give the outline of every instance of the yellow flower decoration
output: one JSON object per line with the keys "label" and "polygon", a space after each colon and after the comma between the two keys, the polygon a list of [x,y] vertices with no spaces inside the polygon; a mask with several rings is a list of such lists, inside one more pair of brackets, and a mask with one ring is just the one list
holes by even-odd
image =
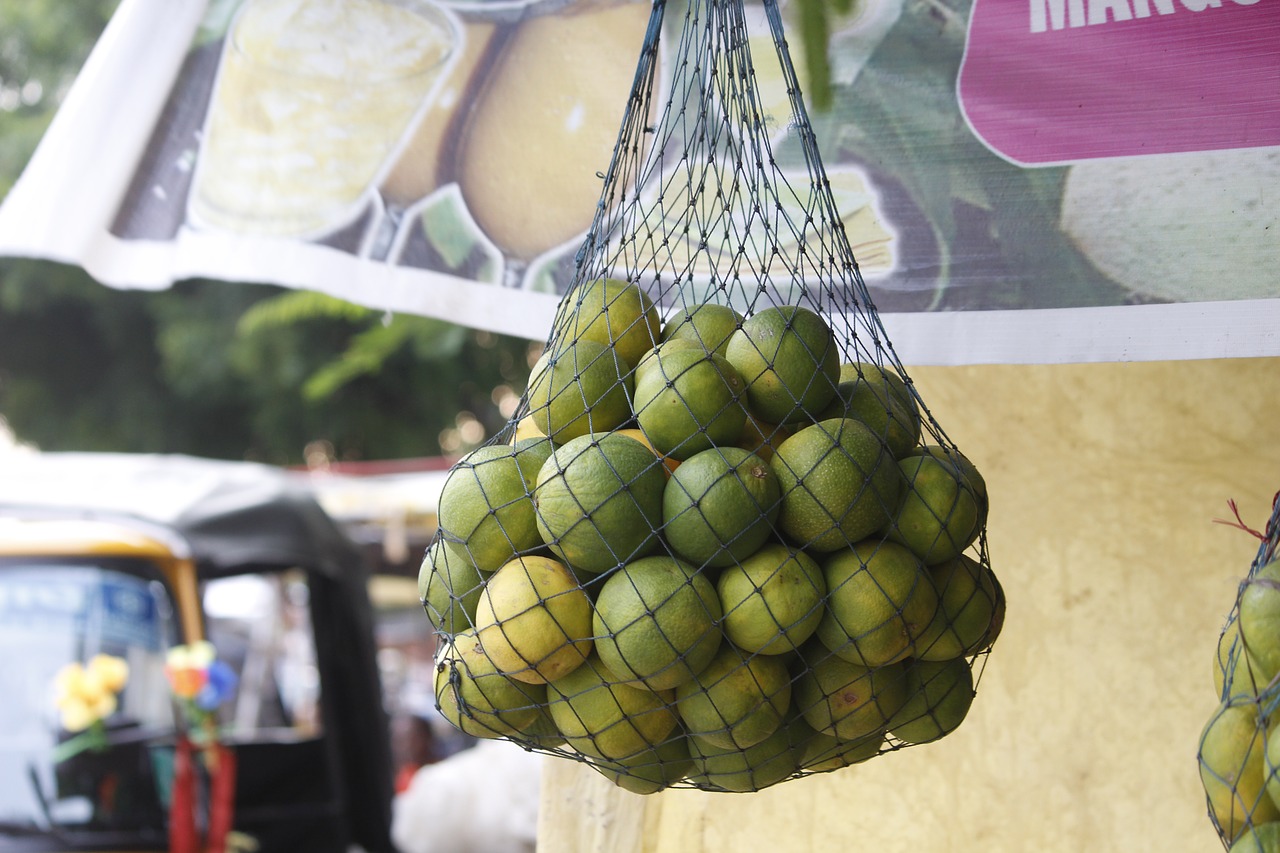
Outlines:
{"label": "yellow flower decoration", "polygon": [[118,706],[117,696],[127,683],[129,672],[127,662],[118,657],[100,654],[91,659],[87,667],[76,661],[65,665],[55,676],[55,704],[59,711],[63,728],[70,732],[84,731],[112,714]]}

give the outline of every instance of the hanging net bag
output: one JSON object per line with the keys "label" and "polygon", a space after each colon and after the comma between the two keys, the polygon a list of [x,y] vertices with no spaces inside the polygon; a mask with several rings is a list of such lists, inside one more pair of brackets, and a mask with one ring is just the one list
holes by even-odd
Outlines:
{"label": "hanging net bag", "polygon": [[1206,795],[1209,816],[1225,847],[1245,853],[1280,849],[1280,737],[1274,736],[1280,720],[1280,493],[1274,498],[1272,514],[1264,532],[1250,531],[1262,541],[1246,578],[1240,584],[1237,597],[1219,639],[1213,675],[1220,704],[1211,714],[1200,736],[1198,754],[1200,776]]}
{"label": "hanging net bag", "polygon": [[630,791],[649,793],[673,786],[743,793],[949,735],[966,717],[984,661],[1003,623],[1004,598],[988,562],[985,534],[987,491],[978,470],[945,436],[894,354],[860,274],[801,99],[776,2],[751,7],[768,18],[767,58],[786,78],[791,121],[770,122],[760,104],[744,4],[739,0],[656,1],[593,225],[575,258],[573,278],[509,431],[456,463],[440,496],[438,536],[427,551],[419,581],[425,608],[441,636],[435,684],[439,708],[462,731],[582,761]]}

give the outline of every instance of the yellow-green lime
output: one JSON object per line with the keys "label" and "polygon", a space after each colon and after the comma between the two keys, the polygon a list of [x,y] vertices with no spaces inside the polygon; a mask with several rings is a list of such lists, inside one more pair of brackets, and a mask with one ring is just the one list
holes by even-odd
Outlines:
{"label": "yellow-green lime", "polygon": [[419,595],[430,622],[436,630],[448,634],[455,634],[474,626],[477,605],[488,574],[480,572],[465,554],[442,538],[437,538],[427,548],[419,573]]}
{"label": "yellow-green lime", "polygon": [[640,682],[652,690],[672,689],[691,680],[714,659],[723,637],[719,624],[722,612],[713,583],[687,563],[666,555],[653,555],[625,565],[605,581],[597,596],[593,625],[596,650],[606,666],[623,680]]}
{"label": "yellow-green lime", "polygon": [[839,350],[830,328],[822,317],[810,309],[795,305],[768,307],[747,318],[729,340],[724,354],[746,383],[748,409],[767,423],[787,424],[816,419],[835,396],[840,372]]}
{"label": "yellow-green lime", "polygon": [[523,556],[508,562],[487,580],[477,605],[476,631],[483,650],[499,670],[518,680],[530,683],[542,683],[559,678],[582,664],[592,649],[592,604],[570,569],[559,561],[540,556]]}
{"label": "yellow-green lime", "polygon": [[517,440],[513,445],[513,453],[519,466],[527,488],[530,494],[535,486],[538,473],[555,448],[555,444],[548,438],[544,436],[532,436]]}
{"label": "yellow-green lime", "polygon": [[1249,823],[1256,825],[1280,819],[1280,810],[1266,791],[1265,757],[1267,748],[1267,728],[1256,701],[1237,701],[1223,705],[1214,711],[1201,734],[1199,749],[1200,777],[1206,793],[1210,810],[1228,841],[1235,839]]}
{"label": "yellow-green lime", "polygon": [[937,595],[926,568],[911,552],[899,545],[879,540],[864,540],[851,548],[831,554],[822,564],[827,587],[827,609],[815,633],[826,648],[847,661],[873,667],[901,660],[912,654],[917,640],[931,624],[938,605]]}
{"label": "yellow-green lime", "polygon": [[827,552],[846,547],[883,528],[900,502],[903,481],[897,462],[875,435],[861,422],[850,419],[832,419],[802,428],[778,445],[769,464],[778,478],[783,498],[777,526],[797,545],[811,551]]}
{"label": "yellow-green lime", "polygon": [[793,701],[793,706],[784,725],[788,730],[795,754],[797,768],[811,772],[824,772],[838,769],[865,761],[879,754],[884,746],[884,731],[877,731],[864,737],[849,741],[841,741],[829,734],[817,732],[808,723]]}
{"label": "yellow-green lime", "polygon": [[653,301],[640,287],[632,283],[610,278],[600,278],[581,286],[566,295],[554,326],[553,339],[558,348],[575,342],[590,341],[613,349],[630,367],[634,367],[642,355],[660,340],[661,319]]}
{"label": "yellow-green lime", "polygon": [[838,382],[845,382],[861,380],[884,386],[896,402],[912,411],[915,417],[920,418],[919,406],[906,381],[896,368],[892,366],[887,367],[868,362],[848,362],[841,365]]}
{"label": "yellow-green lime", "polygon": [[790,705],[791,681],[785,662],[776,657],[744,654],[730,643],[723,643],[715,658],[690,681],[676,687],[676,709],[687,733],[715,746],[744,749],[765,739],[781,726]]}
{"label": "yellow-green lime", "polygon": [[1268,686],[1254,666],[1240,638],[1238,618],[1232,618],[1220,634],[1214,661],[1213,675],[1216,695],[1221,701],[1237,696],[1256,697]]}
{"label": "yellow-green lime", "polygon": [[677,718],[670,705],[672,697],[623,683],[595,655],[586,664],[547,685],[548,708],[557,728],[571,746],[585,755],[610,760],[628,760],[664,742],[677,726]]}
{"label": "yellow-green lime", "polygon": [[1280,853],[1280,822],[1273,821],[1246,829],[1229,849],[1228,853]]}
{"label": "yellow-green lime", "polygon": [[905,401],[885,382],[883,373],[873,365],[863,363],[864,374],[850,380],[843,380],[838,384],[836,396],[821,415],[822,419],[837,417],[849,417],[863,422],[883,441],[896,458],[901,458],[917,447],[921,436],[921,417],[912,397],[907,396]]}
{"label": "yellow-green lime", "polygon": [[633,438],[616,433],[583,435],[557,448],[540,470],[533,494],[537,532],[552,551],[577,571],[596,575],[655,550],[660,544],[656,531],[661,527],[663,490],[666,482],[665,469],[651,449]]}
{"label": "yellow-green lime", "polygon": [[1240,634],[1245,648],[1262,683],[1268,683],[1280,673],[1280,559],[1258,568],[1246,581],[1239,598],[1238,620]]}
{"label": "yellow-green lime", "polygon": [[723,356],[730,338],[743,322],[742,316],[731,307],[713,303],[703,303],[689,308],[685,308],[671,317],[663,327],[661,335],[662,341],[686,340],[695,341],[705,352],[715,352]]}
{"label": "yellow-green lime", "polygon": [[739,563],[724,568],[717,580],[717,590],[724,614],[723,627],[726,636],[738,647],[750,653],[770,655],[783,654],[799,648],[814,632],[823,617],[826,580],[820,565],[808,554],[780,543],[768,543]]}
{"label": "yellow-green lime", "polygon": [[964,554],[931,567],[929,573],[938,595],[939,605],[930,624],[915,642],[914,655],[917,659],[939,661],[975,653],[989,634],[996,605],[996,589],[991,572],[979,562]]}
{"label": "yellow-green lime", "polygon": [[686,338],[678,338],[679,339],[666,340],[653,347],[641,357],[635,368],[634,375],[635,384],[638,386],[645,374],[658,365],[658,358],[680,351],[696,352],[705,356],[707,351],[696,341]]}
{"label": "yellow-green lime", "polygon": [[528,389],[529,414],[538,430],[558,445],[591,432],[602,432],[616,428],[631,418],[632,369],[610,347],[585,339],[561,350],[544,352],[531,370]]}
{"label": "yellow-green lime", "polygon": [[436,656],[434,686],[436,701],[444,717],[459,730],[474,737],[493,738],[514,735],[535,722],[546,699],[546,687],[519,682],[498,671],[482,650],[473,630],[468,630],[441,644]]}
{"label": "yellow-green lime", "polygon": [[987,486],[984,478],[975,465],[965,456],[958,451],[944,445],[929,444],[919,446],[911,451],[907,456],[931,456],[939,461],[967,485],[975,497],[979,508],[979,524],[985,523],[989,506]]}
{"label": "yellow-green lime", "polygon": [[664,455],[656,449],[642,430],[637,427],[615,430],[614,432],[634,439],[650,449],[664,466],[664,476],[669,479],[670,474],[681,464],[679,460]]}
{"label": "yellow-green lime", "polygon": [[544,704],[538,708],[538,714],[534,721],[520,731],[519,740],[526,740],[543,749],[553,749],[563,746],[567,743],[564,737],[559,731],[551,717],[549,707]]}
{"label": "yellow-green lime", "polygon": [[958,728],[968,713],[974,694],[972,675],[968,662],[961,658],[942,661],[913,661],[907,666],[906,685],[907,700],[902,707],[889,722],[889,733],[905,743],[919,744],[937,740]]}
{"label": "yellow-green lime", "polygon": [[744,559],[758,550],[770,536],[779,511],[780,493],[776,475],[765,461],[746,450],[732,446],[707,449],[687,458],[673,473],[665,488],[663,498],[663,532],[667,542],[680,556],[696,566],[725,567]]}
{"label": "yellow-green lime", "polygon": [[705,790],[733,792],[749,792],[761,790],[789,778],[797,771],[796,758],[787,729],[780,727],[764,740],[745,749],[721,747],[697,737],[689,737],[689,743],[694,766],[687,780]]}
{"label": "yellow-green lime", "polygon": [[891,720],[900,710],[907,699],[905,665],[898,663],[875,668],[868,668],[831,656],[814,661],[797,679],[793,700],[797,709],[814,730],[845,742],[855,741],[885,730]]}
{"label": "yellow-green lime", "polygon": [[771,460],[776,446],[794,433],[793,427],[765,423],[749,413],[737,445],[756,454],[767,462]]}
{"label": "yellow-green lime", "polygon": [[443,536],[452,542],[483,572],[493,572],[518,553],[540,546],[533,503],[512,446],[487,445],[470,452],[459,460],[449,472],[438,499],[438,521]]}
{"label": "yellow-green lime", "polygon": [[980,514],[977,498],[967,481],[957,476],[957,471],[932,456],[910,456],[898,462],[905,484],[902,499],[892,519],[885,528],[885,537],[905,546],[928,564],[936,564],[957,557],[976,539],[980,531]]}
{"label": "yellow-green lime", "polygon": [[1272,725],[1269,729],[1264,757],[1264,787],[1273,804],[1280,808],[1280,726]]}
{"label": "yellow-green lime", "polygon": [[639,377],[635,391],[634,409],[638,424],[659,451],[680,460],[716,445],[733,445],[740,437],[748,415],[742,403],[743,385],[740,375],[724,357],[687,349],[679,349],[671,352],[659,351],[651,366]]}
{"label": "yellow-green lime", "polygon": [[657,746],[642,751],[622,761],[600,760],[589,762],[590,766],[622,788],[633,793],[645,795],[664,790],[684,778],[693,768],[687,736],[677,728],[672,736]]}

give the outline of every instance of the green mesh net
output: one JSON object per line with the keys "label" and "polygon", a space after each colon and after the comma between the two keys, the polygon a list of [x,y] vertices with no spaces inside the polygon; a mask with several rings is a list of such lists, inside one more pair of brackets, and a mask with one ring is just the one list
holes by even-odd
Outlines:
{"label": "green mesh net", "polygon": [[[445,716],[464,731],[585,762],[628,790],[647,794],[673,785],[742,793],[950,735],[969,711],[981,669],[1003,622],[1004,599],[986,553],[987,487],[977,469],[946,436],[894,354],[863,281],[799,91],[777,5],[728,0],[657,0],[594,221],[580,250],[545,349],[508,431],[456,463],[440,497],[440,532],[423,561],[419,592],[441,639],[435,695]],[[787,81],[789,121],[761,108],[753,61],[768,61]],[[755,60],[746,15],[765,15],[772,37]]]}
{"label": "green mesh net", "polygon": [[1266,853],[1280,848],[1280,737],[1271,737],[1280,704],[1280,558],[1280,493],[1274,498],[1272,514],[1264,532],[1254,532],[1262,541],[1246,578],[1240,584],[1237,597],[1219,639],[1214,674],[1220,704],[1209,716],[1200,738],[1197,756],[1211,821],[1225,846],[1235,853]]}

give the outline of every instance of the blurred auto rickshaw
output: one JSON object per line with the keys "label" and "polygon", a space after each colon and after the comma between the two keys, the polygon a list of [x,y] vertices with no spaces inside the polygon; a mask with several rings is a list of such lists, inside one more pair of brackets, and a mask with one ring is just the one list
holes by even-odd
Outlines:
{"label": "blurred auto rickshaw", "polygon": [[[165,455],[35,453],[0,458],[0,851],[166,850],[179,716],[164,666],[171,648],[207,639],[237,675],[234,691],[216,710],[220,740],[236,753],[233,831],[238,842],[261,853],[276,851],[392,851],[389,831],[393,778],[386,713],[383,707],[366,570],[360,552],[297,477],[270,466]],[[63,758],[69,734],[53,704],[54,683],[61,668],[105,654],[126,661],[128,677],[94,747]]]}

